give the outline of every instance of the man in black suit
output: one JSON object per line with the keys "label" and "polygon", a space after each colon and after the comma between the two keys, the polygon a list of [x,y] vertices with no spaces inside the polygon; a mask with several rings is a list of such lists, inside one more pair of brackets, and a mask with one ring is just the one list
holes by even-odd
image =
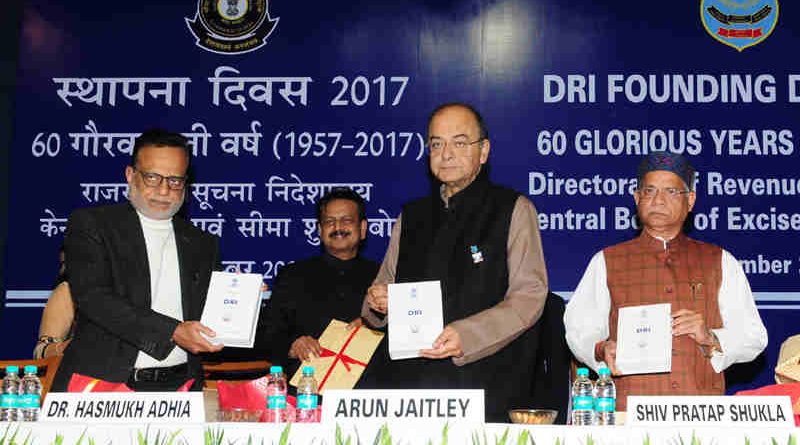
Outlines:
{"label": "man in black suit", "polygon": [[214,337],[214,332],[199,322],[211,273],[219,264],[218,238],[201,231],[175,215],[183,203],[187,188],[187,176],[191,155],[187,139],[180,134],[159,130],[148,130],[138,137],[134,146],[131,163],[125,170],[129,193],[129,203],[76,210],[70,217],[65,242],[67,269],[70,275],[70,287],[77,311],[74,339],[66,350],[53,386],[53,390],[64,390],[74,372],[114,382],[124,382],[135,390],[172,391],[191,378],[196,378],[194,389],[202,388],[202,369],[197,353],[218,351],[223,347],[213,345],[203,336]]}
{"label": "man in black suit", "polygon": [[317,216],[321,241],[324,247],[324,254],[285,266],[280,272],[274,283],[270,306],[266,318],[265,338],[269,344],[270,358],[274,363],[283,365],[291,378],[301,361],[320,355],[321,349],[318,339],[332,318],[360,323],[360,313],[363,296],[377,273],[378,263],[359,257],[359,248],[367,233],[367,223],[363,198],[349,188],[335,188],[320,199],[317,206]]}

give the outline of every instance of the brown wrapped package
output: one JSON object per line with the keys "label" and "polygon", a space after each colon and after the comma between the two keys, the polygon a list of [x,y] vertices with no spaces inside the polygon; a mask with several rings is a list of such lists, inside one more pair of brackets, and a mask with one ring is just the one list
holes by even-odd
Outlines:
{"label": "brown wrapped package", "polygon": [[783,343],[781,347],[777,365],[775,369],[775,378],[778,383],[800,383],[800,335],[796,335],[789,338]]}
{"label": "brown wrapped package", "polygon": [[361,326],[350,330],[346,329],[348,323],[333,319],[318,339],[323,352],[320,357],[304,362],[291,379],[290,384],[296,387],[302,375],[302,366],[312,366],[321,394],[327,389],[353,389],[362,374],[379,344],[383,338],[385,334]]}

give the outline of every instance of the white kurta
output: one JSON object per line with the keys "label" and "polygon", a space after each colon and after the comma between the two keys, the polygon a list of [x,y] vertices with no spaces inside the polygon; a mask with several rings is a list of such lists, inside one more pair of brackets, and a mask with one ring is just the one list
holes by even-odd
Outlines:
{"label": "white kurta", "polygon": [[[731,364],[752,361],[767,346],[767,331],[758,313],[748,281],[741,266],[729,252],[723,250],[721,262],[722,278],[718,298],[718,302],[723,328],[713,329],[720,342],[722,353],[715,353],[710,360],[715,372],[721,372]],[[601,250],[593,256],[580,282],[566,308],[564,320],[568,345],[577,359],[596,370],[606,364],[595,360],[595,346],[597,342],[608,339],[611,302],[607,282],[606,261]]]}

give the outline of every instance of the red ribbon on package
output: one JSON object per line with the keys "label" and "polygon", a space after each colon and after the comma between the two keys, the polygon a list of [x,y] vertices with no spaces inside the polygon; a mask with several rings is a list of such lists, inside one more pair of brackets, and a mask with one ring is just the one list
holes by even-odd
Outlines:
{"label": "red ribbon on package", "polygon": [[323,347],[319,358],[330,357],[335,357],[334,360],[321,381],[319,385],[320,390],[324,387],[325,383],[328,379],[335,367],[337,362],[341,361],[348,372],[351,370],[350,365],[359,365],[363,367],[367,367],[367,363],[362,362],[347,355],[344,352],[360,328],[362,326],[357,326],[350,334],[347,339],[338,352],[335,352],[329,349]]}

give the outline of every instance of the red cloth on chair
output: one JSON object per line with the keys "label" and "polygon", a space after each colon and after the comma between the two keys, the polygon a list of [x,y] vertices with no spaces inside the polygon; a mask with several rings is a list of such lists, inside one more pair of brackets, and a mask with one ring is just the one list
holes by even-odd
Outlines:
{"label": "red cloth on chair", "polygon": [[[71,378],[68,384],[67,392],[135,392],[124,383],[110,382],[92,377],[74,373]],[[188,392],[195,380],[190,379],[175,391],[177,392]]]}
{"label": "red cloth on chair", "polygon": [[[239,383],[231,383],[221,380],[217,382],[218,401],[220,410],[237,408],[251,410],[261,410],[262,414],[259,421],[266,422],[267,418],[266,402],[267,398],[267,376],[257,379]],[[295,421],[296,405],[296,398],[292,396],[287,396],[287,421]],[[318,407],[317,419],[320,419],[321,407]]]}
{"label": "red cloth on chair", "polygon": [[220,410],[239,408],[240,409],[257,410],[261,410],[262,414],[259,420],[261,422],[266,422],[266,417],[267,377],[261,377],[261,378],[241,383],[231,383],[221,380],[217,382],[217,387],[219,406]]}
{"label": "red cloth on chair", "polygon": [[123,383],[111,382],[80,374],[74,373],[69,381],[67,391],[70,392],[133,392],[133,390]]}
{"label": "red cloth on chair", "polygon": [[759,396],[782,395],[790,396],[794,414],[795,424],[800,427],[800,383],[788,383],[784,384],[774,384],[751,390],[738,391],[735,395],[750,396],[748,395]]}

